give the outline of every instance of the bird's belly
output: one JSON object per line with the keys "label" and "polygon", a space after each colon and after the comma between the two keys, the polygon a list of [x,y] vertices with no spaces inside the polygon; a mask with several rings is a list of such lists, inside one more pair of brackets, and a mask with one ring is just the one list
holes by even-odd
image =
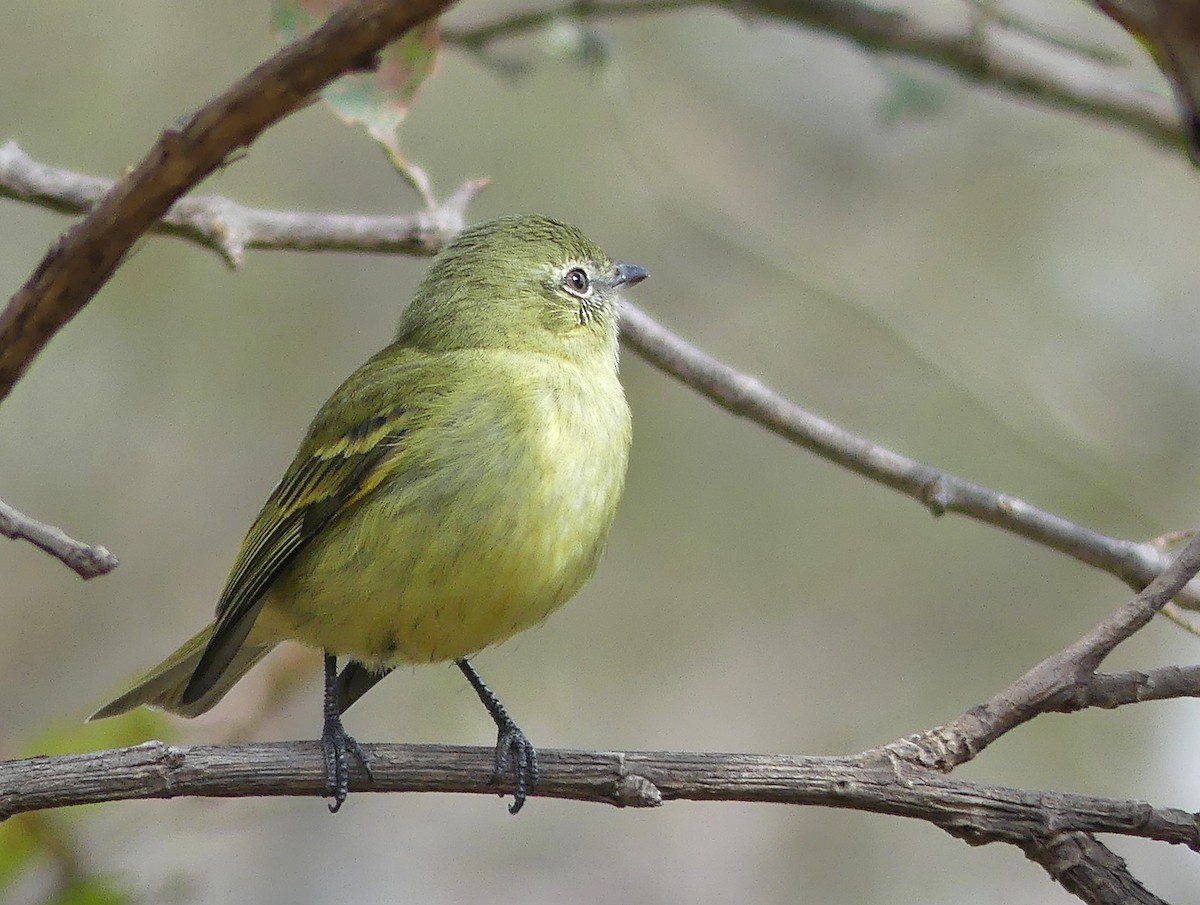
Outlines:
{"label": "bird's belly", "polygon": [[623,479],[623,467],[611,474],[580,473],[596,467],[585,463],[534,469],[507,475],[507,487],[499,494],[487,494],[491,480],[460,486],[429,507],[430,488],[415,487],[349,514],[328,529],[318,548],[305,551],[271,591],[261,617],[269,634],[295,639],[338,656],[347,656],[377,667],[409,662],[431,662],[463,658],[537,624],[568,600],[592,573],[601,555]]}

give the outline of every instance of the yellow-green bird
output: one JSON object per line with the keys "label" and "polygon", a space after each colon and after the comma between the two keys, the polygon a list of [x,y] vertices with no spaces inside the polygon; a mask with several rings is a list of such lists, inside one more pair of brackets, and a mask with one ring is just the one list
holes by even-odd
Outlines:
{"label": "yellow-green bird", "polygon": [[[215,620],[91,719],[110,717],[146,703],[190,718],[211,709],[256,662],[281,641],[292,639],[325,652],[323,744],[333,812],[345,801],[349,782],[348,752],[370,772],[368,756],[342,726],[341,713],[395,665],[455,660],[497,724],[496,777],[514,768],[514,814],[538,779],[535,750],[466,658],[538,623],[567,601],[593,573],[600,559],[624,483],[631,434],[630,413],[618,377],[618,310],[621,289],[648,276],[641,266],[615,263],[574,227],[543,216],[525,215],[493,220],[465,231],[439,255],[404,313],[395,340],[347,378],[317,413],[295,457],[247,533],[220,598]],[[351,661],[338,677],[337,657]]]}

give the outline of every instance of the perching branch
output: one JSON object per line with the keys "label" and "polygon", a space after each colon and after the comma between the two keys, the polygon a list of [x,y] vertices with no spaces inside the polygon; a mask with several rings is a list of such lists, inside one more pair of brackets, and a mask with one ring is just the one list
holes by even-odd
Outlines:
{"label": "perching branch", "polygon": [[112,275],[137,239],[192,187],[224,163],[233,152],[253,142],[265,129],[305,104],[313,93],[346,71],[371,67],[376,51],[418,23],[443,12],[454,0],[362,0],[336,13],[312,34],[287,46],[179,125],[166,129],[144,159],[123,176],[83,220],[60,237],[0,315],[0,397],[2,401],[48,340],[80,311]]}
{"label": "perching branch", "polygon": [[[1174,808],[1155,808],[1145,803],[961,782],[873,753],[845,757],[657,752],[592,752],[546,749],[540,751],[537,796],[608,803],[616,806],[653,807],[670,800],[768,802],[839,807],[926,820],[976,842],[1011,842],[1074,832],[1119,834],[1184,845],[1200,851],[1200,827],[1192,814]],[[328,794],[323,757],[318,742],[285,742],[222,746],[174,746],[152,741],[129,748],[52,757],[38,757],[0,763],[0,819],[27,811],[117,800],[186,797],[319,796]],[[356,764],[353,769],[351,791],[497,794],[491,780],[495,754],[490,747],[376,744],[363,746],[372,758],[373,784]]]}
{"label": "perching branch", "polygon": [[[1200,818],[1192,813],[1135,802],[953,781],[940,776],[1039,713],[1198,694],[1200,670],[1157,670],[1155,675],[1100,676],[1094,671],[1110,651],[1144,625],[1200,569],[1200,537],[1196,535],[1161,577],[1079,640],[1043,662],[984,705],[972,708],[950,724],[850,757],[809,757],[776,755],[543,751],[537,795],[604,802],[620,806],[652,807],[672,799],[772,802],[845,808],[924,820],[975,846],[999,841],[1015,845],[1072,893],[1091,903],[1159,902],[1131,876],[1123,861],[1093,836],[1098,833],[1133,836],[1200,849]],[[151,742],[131,748],[0,763],[0,820],[22,812],[105,801],[188,796],[225,797],[326,794],[326,769],[319,743],[286,743],[186,748]],[[371,745],[373,782],[355,765],[353,791],[493,792],[494,750],[451,746]]]}
{"label": "perching branch", "polygon": [[60,529],[40,522],[27,516],[0,500],[0,534],[11,539],[24,539],[60,560],[85,580],[106,574],[116,568],[119,560],[103,546],[91,545],[73,539]]}
{"label": "perching branch", "polygon": [[[954,781],[896,759],[871,753],[850,757],[542,750],[537,796],[601,802],[619,806],[652,807],[671,800],[771,802],[844,808],[924,820],[975,846],[998,841],[1015,845],[1061,877],[1065,865],[1083,888],[1111,885],[1114,877],[1126,888],[1140,888],[1116,858],[1090,835],[1098,832],[1137,837],[1200,848],[1200,833],[1195,816],[1179,809],[1157,808],[1145,803]],[[180,747],[152,741],[132,748],[0,763],[0,818],[32,810],[124,799],[326,795],[324,762],[318,742],[295,742],[216,747]],[[372,759],[373,783],[354,765],[352,791],[492,793],[493,749],[426,745],[365,745]],[[1092,849],[1066,865],[1049,854],[1066,843]],[[1131,901],[1098,896],[1084,897],[1089,902]]]}
{"label": "perching branch", "polygon": [[[1035,52],[996,39],[996,29],[986,17],[967,17],[963,26],[928,23],[905,11],[852,0],[659,0],[607,2],[575,0],[553,8],[507,16],[486,24],[444,33],[446,41],[480,53],[496,41],[543,28],[557,21],[636,15],[707,6],[726,8],[737,15],[769,19],[844,38],[868,52],[904,57],[924,62],[966,80],[1039,105],[1083,115],[1123,127],[1175,152],[1186,150],[1186,132],[1170,96],[1153,94],[1126,78],[1115,78],[1111,69],[1098,64],[1096,50],[1069,47],[1060,39],[1047,40],[1037,34],[1031,35],[1043,45]],[[1010,17],[994,23],[1010,31],[1014,24]]]}

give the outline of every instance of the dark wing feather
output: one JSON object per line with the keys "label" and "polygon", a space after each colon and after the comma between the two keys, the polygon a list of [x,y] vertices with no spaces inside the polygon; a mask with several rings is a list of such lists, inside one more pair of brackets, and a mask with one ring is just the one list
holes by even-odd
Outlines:
{"label": "dark wing feather", "polygon": [[183,703],[192,703],[214,686],[245,640],[261,608],[267,590],[296,555],[334,518],[370,493],[392,473],[401,456],[396,455],[405,434],[404,407],[398,406],[360,422],[332,443],[320,447],[309,455],[298,457],[269,498],[248,533],[219,602],[213,635],[184,693]]}

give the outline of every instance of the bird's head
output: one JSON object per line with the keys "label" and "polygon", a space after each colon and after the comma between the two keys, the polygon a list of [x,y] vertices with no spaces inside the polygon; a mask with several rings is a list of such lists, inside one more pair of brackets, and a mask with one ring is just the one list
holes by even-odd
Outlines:
{"label": "bird's head", "polygon": [[493,220],[466,230],[438,256],[402,319],[397,339],[434,351],[468,348],[495,348],[552,354],[583,362],[601,355],[615,358],[621,289],[645,279],[647,271],[637,265],[616,263],[572,225],[538,215],[520,215]]}

